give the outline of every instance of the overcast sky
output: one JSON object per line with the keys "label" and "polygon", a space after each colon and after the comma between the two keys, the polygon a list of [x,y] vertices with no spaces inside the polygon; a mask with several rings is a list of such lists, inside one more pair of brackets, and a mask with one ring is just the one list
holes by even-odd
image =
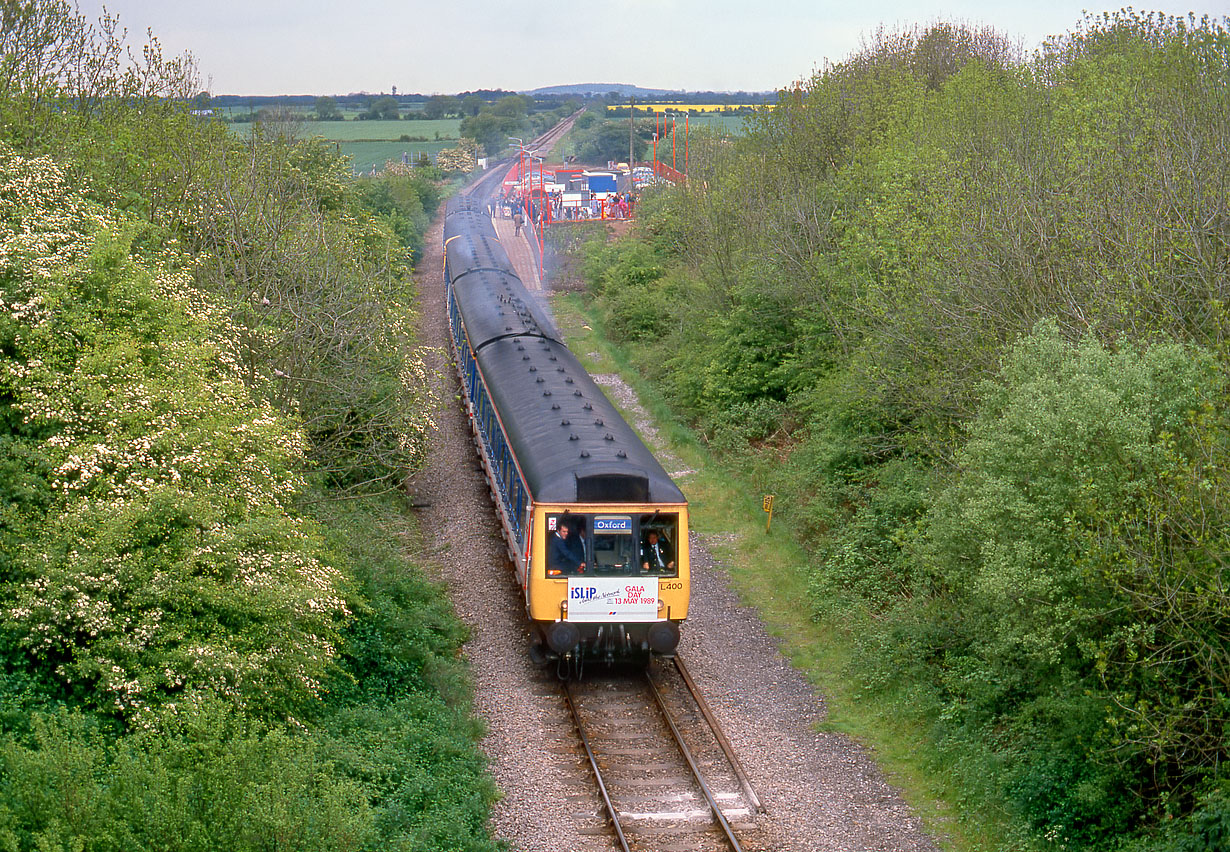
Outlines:
{"label": "overcast sky", "polygon": [[[105,4],[137,41],[151,27],[168,55],[190,50],[198,60],[203,80],[213,94],[342,94],[361,91],[448,93],[484,88],[520,90],[569,83],[624,83],[654,88],[698,90],[773,90],[807,77],[826,60],[841,61],[881,24],[889,29],[940,20],[992,26],[1030,51],[1048,36],[1068,31],[1082,19],[1084,10],[1099,12],[1124,5],[1098,6],[1086,0],[1038,0],[997,4],[994,0],[839,0],[531,0],[517,4],[486,0],[156,0],[78,0],[82,13],[95,20]],[[1170,14],[1228,14],[1230,0],[1190,0],[1186,4],[1163,2],[1144,5]]]}

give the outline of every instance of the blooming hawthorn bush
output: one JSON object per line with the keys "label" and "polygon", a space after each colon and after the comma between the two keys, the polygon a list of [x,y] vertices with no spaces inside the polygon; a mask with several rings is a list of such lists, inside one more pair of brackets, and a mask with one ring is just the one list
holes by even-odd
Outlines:
{"label": "blooming hawthorn bush", "polygon": [[143,226],[104,213],[88,204],[55,164],[0,150],[0,404],[4,426],[0,454],[0,605],[7,644],[25,654],[30,667],[62,686],[65,695],[137,720],[215,695],[257,712],[292,713],[300,702],[314,698],[333,658],[340,627],[347,617],[342,576],[328,564],[318,531],[292,510],[303,484],[305,441],[268,402],[256,402],[242,380],[216,314],[171,249],[155,254],[135,248]]}

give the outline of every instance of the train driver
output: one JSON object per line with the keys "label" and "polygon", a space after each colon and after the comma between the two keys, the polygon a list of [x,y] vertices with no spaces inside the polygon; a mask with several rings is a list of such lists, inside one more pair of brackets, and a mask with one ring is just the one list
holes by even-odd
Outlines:
{"label": "train driver", "polygon": [[560,518],[556,530],[549,543],[547,566],[547,575],[572,575],[585,573],[586,567],[584,546],[579,530],[573,535],[573,522]]}
{"label": "train driver", "polygon": [[661,537],[657,530],[649,530],[641,549],[641,566],[643,572],[672,572],[675,567],[674,557],[669,543]]}

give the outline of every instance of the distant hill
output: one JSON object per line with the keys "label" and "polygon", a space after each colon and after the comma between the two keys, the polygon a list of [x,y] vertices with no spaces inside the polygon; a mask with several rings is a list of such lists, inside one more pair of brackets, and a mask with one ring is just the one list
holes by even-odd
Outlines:
{"label": "distant hill", "polygon": [[646,97],[657,97],[670,94],[682,93],[683,90],[653,89],[618,83],[585,83],[542,87],[527,92],[532,96],[544,95],[604,95],[610,92],[617,92],[623,96]]}
{"label": "distant hill", "polygon": [[666,98],[684,103],[697,104],[703,103],[754,104],[770,102],[776,99],[777,93],[772,91],[763,92],[697,91],[677,89],[654,89],[618,83],[585,83],[544,87],[521,93],[537,98],[582,97],[592,96],[603,97],[615,91],[621,99],[632,97],[644,100],[653,100]]}

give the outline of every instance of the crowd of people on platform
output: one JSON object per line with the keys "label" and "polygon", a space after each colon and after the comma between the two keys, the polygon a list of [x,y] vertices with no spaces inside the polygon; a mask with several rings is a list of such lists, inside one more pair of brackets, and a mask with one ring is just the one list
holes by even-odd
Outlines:
{"label": "crowd of people on platform", "polygon": [[604,199],[593,198],[587,201],[565,202],[561,192],[555,192],[548,196],[551,206],[552,221],[567,221],[583,219],[626,219],[632,217],[635,201],[631,192],[610,194]]}
{"label": "crowd of people on platform", "polygon": [[593,198],[583,201],[565,201],[563,192],[547,193],[545,205],[541,197],[531,198],[527,204],[515,193],[497,203],[491,211],[492,215],[507,218],[515,218],[519,210],[524,219],[536,227],[553,222],[591,220],[628,219],[633,217],[636,200],[632,192],[608,194],[605,198]]}

